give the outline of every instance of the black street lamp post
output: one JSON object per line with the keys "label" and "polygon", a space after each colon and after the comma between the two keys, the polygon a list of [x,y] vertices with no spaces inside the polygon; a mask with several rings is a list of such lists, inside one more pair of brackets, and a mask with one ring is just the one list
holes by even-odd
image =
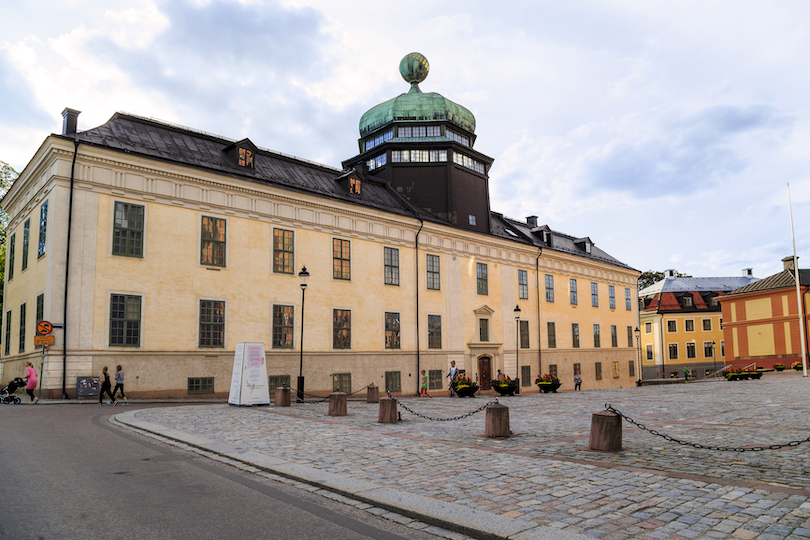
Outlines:
{"label": "black street lamp post", "polygon": [[298,274],[300,281],[300,285],[302,292],[301,321],[300,357],[299,375],[297,382],[297,391],[296,400],[299,404],[304,402],[304,386],[305,388],[303,372],[303,347],[304,325],[304,309],[305,293],[307,286],[307,282],[310,274],[307,271],[305,265]]}
{"label": "black street lamp post", "polygon": [[716,377],[716,358],[715,345],[716,345],[715,341],[712,341],[711,344],[712,350],[712,354],[714,366],[712,377]]}
{"label": "black street lamp post", "polygon": [[635,333],[637,344],[637,356],[639,369],[638,378],[636,382],[637,386],[643,386],[643,366],[641,357],[640,338],[640,330],[637,326],[634,331]]}
{"label": "black street lamp post", "polygon": [[[519,355],[520,341],[520,318],[521,310],[518,304],[514,311],[515,315],[516,325],[516,379],[519,379],[520,375]],[[515,393],[519,393],[519,384],[518,388]]]}

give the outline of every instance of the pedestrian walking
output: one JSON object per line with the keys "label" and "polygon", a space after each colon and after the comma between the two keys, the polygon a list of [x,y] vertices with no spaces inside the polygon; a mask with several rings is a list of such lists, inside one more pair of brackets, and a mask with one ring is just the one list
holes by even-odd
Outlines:
{"label": "pedestrian walking", "polygon": [[36,404],[39,398],[34,396],[34,390],[36,389],[38,381],[36,371],[31,363],[32,362],[26,362],[26,370],[25,381],[27,382],[26,387],[26,392],[30,397],[30,404]]}
{"label": "pedestrian walking", "polygon": [[423,394],[432,399],[428,392],[428,375],[426,374],[426,370],[421,370],[421,388],[419,397],[422,397]]}
{"label": "pedestrian walking", "polygon": [[124,373],[121,365],[117,365],[115,379],[116,384],[112,394],[113,400],[117,394],[118,390],[120,389],[122,399],[124,404],[127,404],[128,401],[125,395],[124,390]]}
{"label": "pedestrian walking", "polygon": [[577,373],[574,375],[575,391],[577,391],[581,390],[582,379],[581,374]]}
{"label": "pedestrian walking", "polygon": [[685,380],[688,381],[689,379],[690,371],[687,365],[683,370]]}
{"label": "pedestrian walking", "polygon": [[103,366],[102,373],[100,379],[99,406],[103,403],[103,397],[105,393],[109,396],[111,401],[107,404],[118,405],[115,399],[111,393],[111,384],[107,366]]}
{"label": "pedestrian walking", "polygon": [[456,365],[455,361],[451,361],[451,366],[449,372],[445,377],[450,378],[450,384],[449,388],[451,398],[454,394],[453,383],[458,376],[459,375],[459,371]]}

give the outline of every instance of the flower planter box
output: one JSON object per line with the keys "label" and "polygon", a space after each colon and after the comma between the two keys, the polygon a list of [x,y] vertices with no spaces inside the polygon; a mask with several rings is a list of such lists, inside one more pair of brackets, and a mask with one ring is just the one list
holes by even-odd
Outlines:
{"label": "flower planter box", "polygon": [[780,372],[785,370],[787,368],[783,365],[774,365],[774,367],[775,371]]}
{"label": "flower planter box", "polygon": [[458,385],[454,387],[454,390],[459,397],[473,397],[475,393],[479,390],[479,386],[473,383],[472,385]]}
{"label": "flower planter box", "polygon": [[498,379],[491,381],[491,387],[502,396],[513,396],[518,391],[519,387],[519,379],[509,380]]}
{"label": "flower planter box", "polygon": [[541,381],[536,383],[540,390],[544,393],[557,393],[557,389],[561,386],[561,382],[549,382]]}

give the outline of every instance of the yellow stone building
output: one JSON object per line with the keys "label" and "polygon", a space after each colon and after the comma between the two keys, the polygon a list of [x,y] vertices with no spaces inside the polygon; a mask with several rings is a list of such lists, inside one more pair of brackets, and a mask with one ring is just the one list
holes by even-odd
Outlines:
{"label": "yellow stone building", "polygon": [[[585,389],[629,386],[637,377],[633,328],[637,319],[636,270],[606,254],[588,238],[575,238],[539,225],[535,216],[520,221],[489,211],[488,169],[493,160],[475,150],[474,117],[464,108],[434,93],[422,94],[408,65],[402,71],[412,90],[369,111],[361,123],[360,153],[338,169],[264,149],[247,139],[237,141],[120,112],[98,128],[77,131],[78,111],[65,109],[62,133],[48,136],[1,203],[10,217],[0,364],[0,381],[22,374],[26,360],[38,367],[44,397],[76,396],[78,379],[123,365],[129,397],[205,395],[227,396],[236,343],[264,342],[271,387],[305,375],[307,392],[326,394],[336,387],[352,392],[372,383],[402,394],[418,393],[418,373],[428,371],[431,391],[446,390],[450,360],[486,388],[498,369],[522,379],[523,391],[538,391],[533,382],[538,373],[557,372],[565,389],[572,389],[574,370],[582,372]],[[55,343],[45,348],[34,345],[38,322],[53,322]],[[310,275],[305,292],[298,281],[303,266]]]}
{"label": "yellow stone building", "polygon": [[684,369],[689,369],[690,377],[701,379],[721,371],[725,364],[726,355],[720,299],[724,294],[757,281],[750,269],[745,269],[741,277],[707,277],[703,278],[677,277],[673,270],[667,270],[665,278],[639,291],[640,311],[640,341],[642,356],[643,380],[652,382],[657,379],[685,378]]}

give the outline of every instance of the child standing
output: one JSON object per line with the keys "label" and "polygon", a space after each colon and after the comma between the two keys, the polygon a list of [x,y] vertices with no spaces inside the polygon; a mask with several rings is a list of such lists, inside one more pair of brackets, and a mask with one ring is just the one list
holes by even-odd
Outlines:
{"label": "child standing", "polygon": [[432,398],[427,392],[428,388],[428,377],[426,373],[426,370],[422,370],[421,373],[422,380],[421,385],[420,396],[418,397],[422,397],[422,394],[427,395],[427,397]]}

